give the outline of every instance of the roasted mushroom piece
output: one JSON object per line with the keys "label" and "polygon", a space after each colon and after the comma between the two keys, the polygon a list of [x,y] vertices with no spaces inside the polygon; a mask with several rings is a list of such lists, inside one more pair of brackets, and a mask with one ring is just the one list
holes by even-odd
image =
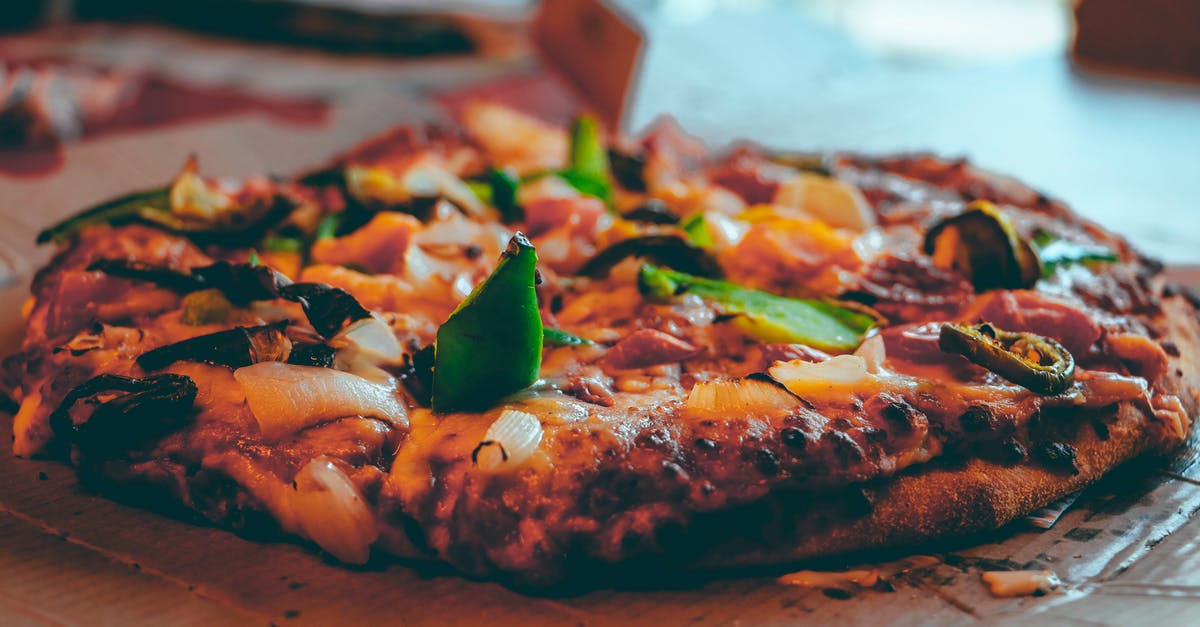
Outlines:
{"label": "roasted mushroom piece", "polygon": [[644,258],[666,267],[693,275],[708,278],[721,278],[724,274],[722,268],[711,253],[694,245],[677,235],[648,235],[620,241],[601,251],[581,266],[577,274],[590,277],[604,277],[615,265],[628,258]]}
{"label": "roasted mushroom piece", "polygon": [[289,322],[285,321],[250,327],[239,327],[187,339],[150,350],[137,358],[137,363],[145,370],[150,371],[162,369],[177,361],[190,361],[224,366],[235,369],[264,361],[286,361],[292,351],[292,344],[283,331]]}
{"label": "roasted mushroom piece", "polygon": [[[79,385],[68,393],[59,407],[50,417],[50,424],[55,436],[72,445],[85,457],[106,459],[149,444],[176,430],[191,420],[193,407],[198,389],[191,377],[173,373],[152,374],[142,379],[112,374],[101,374]],[[82,401],[90,398],[99,405],[85,420],[72,420],[72,409]]]}
{"label": "roasted mushroom piece", "polygon": [[169,289],[185,293],[206,289],[217,289],[235,304],[243,306],[254,301],[281,298],[300,303],[310,323],[322,337],[331,337],[353,322],[371,317],[370,313],[350,294],[342,289],[319,283],[293,283],[285,276],[265,266],[252,264],[233,264],[223,261],[186,272],[165,267],[125,260],[102,259],[92,263],[88,270],[98,270],[115,276],[148,281]]}
{"label": "roasted mushroom piece", "polygon": [[1030,243],[1020,236],[1013,225],[996,206],[985,201],[972,202],[962,214],[941,221],[927,232],[924,242],[924,249],[939,267],[956,269],[963,273],[980,292],[992,289],[1018,289],[1032,287],[1042,275],[1042,267],[1038,255]]}

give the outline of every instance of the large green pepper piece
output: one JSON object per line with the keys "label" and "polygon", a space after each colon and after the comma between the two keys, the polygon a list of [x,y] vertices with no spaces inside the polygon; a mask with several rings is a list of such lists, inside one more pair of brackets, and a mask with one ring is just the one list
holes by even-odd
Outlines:
{"label": "large green pepper piece", "polygon": [[537,379],[541,363],[543,329],[535,290],[537,257],[535,249],[523,235],[518,233],[510,241],[495,271],[456,308],[438,330],[434,354],[432,408],[438,412],[484,410],[499,399],[527,387]]}
{"label": "large green pepper piece", "polygon": [[64,241],[84,227],[101,224],[117,224],[170,212],[170,186],[165,186],[131,193],[110,200],[85,210],[39,233],[37,237],[37,243],[56,242]]}
{"label": "large green pepper piece", "polygon": [[758,339],[770,343],[800,343],[823,350],[842,352],[852,351],[860,344],[864,334],[877,323],[876,317],[867,312],[841,306],[821,300],[790,298],[747,288],[725,281],[704,278],[644,264],[639,275],[639,287],[643,294],[660,299],[669,299],[689,292],[719,305],[726,314],[734,316],[733,322]]}

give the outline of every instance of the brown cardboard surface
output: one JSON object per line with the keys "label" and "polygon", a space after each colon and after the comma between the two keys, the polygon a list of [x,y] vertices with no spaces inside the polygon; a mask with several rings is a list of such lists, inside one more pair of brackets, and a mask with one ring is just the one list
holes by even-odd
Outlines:
{"label": "brown cardboard surface", "polygon": [[[770,576],[732,575],[682,587],[663,581],[661,590],[596,590],[557,599],[535,596],[439,571],[386,562],[358,570],[332,564],[304,545],[247,540],[222,530],[116,503],[78,489],[70,468],[55,462],[17,459],[3,453],[0,464],[0,622],[59,623],[128,622],[282,622],[302,624],[476,624],[480,622],[555,624],[695,623],[708,625],[778,623],[804,619],[816,622],[875,623],[882,614],[897,624],[965,624],[992,618],[1056,622],[1069,619],[1116,625],[1124,617],[1188,618],[1197,608],[1185,601],[1200,594],[1189,518],[1200,506],[1200,466],[1185,460],[1169,470],[1144,468],[1127,471],[1089,491],[1048,532],[1015,527],[975,541],[933,546],[942,564],[894,581],[895,592],[864,591],[850,600],[830,598],[821,591],[781,586]],[[82,201],[168,176],[187,145],[219,172],[294,170],[318,161],[392,121],[370,111],[391,110],[387,102],[344,103],[326,128],[293,130],[259,118],[231,119],[72,147],[65,168],[50,180],[75,181],[74,185],[27,186],[46,210],[22,219],[47,222]],[[994,599],[979,585],[979,571],[999,567],[1050,567],[1067,582],[1069,590],[1040,599]],[[2,294],[5,337],[14,338],[15,311],[24,287],[19,284]],[[28,181],[3,182],[0,193],[26,186]],[[426,111],[415,103],[404,103],[413,116]],[[113,153],[129,157],[113,165]]]}
{"label": "brown cardboard surface", "polygon": [[[451,573],[384,561],[358,570],[329,563],[307,545],[247,540],[222,530],[120,504],[79,489],[70,468],[56,462],[18,459],[0,452],[0,624],[220,624],[244,622],[295,624],[703,624],[780,624],[801,621],[817,623],[967,624],[983,620],[1034,623],[1125,624],[1133,621],[1183,623],[1196,620],[1200,581],[1193,515],[1200,506],[1200,466],[1186,459],[1167,470],[1145,467],[1126,470],[1090,490],[1047,532],[1017,526],[970,542],[944,543],[927,549],[942,559],[936,567],[896,579],[893,592],[865,591],[848,600],[828,597],[823,591],[781,586],[770,576],[733,574],[682,587],[666,580],[655,590],[601,589],[552,598],[523,594],[491,583],[466,580]],[[399,123],[435,115],[427,100],[396,92],[379,91],[339,101],[325,126],[296,128],[251,114],[69,146],[63,168],[53,175],[35,179],[0,179],[0,199],[20,198],[23,210],[7,215],[0,236],[17,256],[35,263],[43,255],[29,244],[37,228],[94,199],[167,180],[188,152],[198,152],[205,171],[221,174],[270,171],[292,172],[320,162],[370,134]],[[1042,598],[994,599],[978,583],[981,569],[1024,567],[1051,568],[1066,581],[1067,590]],[[0,345],[10,348],[17,333],[15,316],[25,288],[18,284],[0,294]],[[1180,276],[1200,286],[1200,272]],[[0,420],[0,432],[11,428],[7,418]]]}
{"label": "brown cardboard surface", "polygon": [[599,0],[548,0],[542,3],[533,24],[533,37],[538,46],[542,62],[580,92],[586,102],[591,103],[607,124],[620,129],[623,114],[631,94],[644,38],[631,21],[624,18],[611,5]]}

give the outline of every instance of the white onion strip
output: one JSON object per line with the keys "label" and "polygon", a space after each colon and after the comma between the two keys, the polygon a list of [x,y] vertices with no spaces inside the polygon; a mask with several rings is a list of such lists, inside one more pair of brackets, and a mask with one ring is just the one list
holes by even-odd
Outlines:
{"label": "white onion strip", "polygon": [[334,462],[326,458],[312,459],[296,476],[290,500],[297,532],[311,540],[340,561],[355,564],[363,564],[369,559],[371,546],[380,534],[373,515],[355,484]]}
{"label": "white onion strip", "polygon": [[235,370],[234,377],[241,386],[249,406],[264,436],[269,439],[277,439],[326,420],[359,415],[379,418],[401,427],[408,427],[407,409],[395,396],[394,387],[372,382],[353,374],[332,369],[273,362],[262,362]]}
{"label": "white onion strip", "polygon": [[537,449],[544,435],[544,431],[540,420],[531,413],[506,408],[489,428],[481,442],[472,453],[472,460],[481,471],[492,474],[510,471],[522,465]]}

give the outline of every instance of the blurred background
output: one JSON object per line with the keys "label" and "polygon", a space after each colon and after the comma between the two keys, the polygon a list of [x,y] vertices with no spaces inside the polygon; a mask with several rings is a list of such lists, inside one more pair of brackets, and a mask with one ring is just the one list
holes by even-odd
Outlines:
{"label": "blurred background", "polygon": [[[566,17],[534,26],[538,3],[513,0],[438,2],[434,0],[6,0],[0,20],[0,215],[13,227],[0,229],[0,242],[13,270],[35,257],[28,235],[52,220],[102,197],[155,184],[172,176],[187,153],[197,153],[208,174],[293,173],[321,162],[366,137],[400,123],[447,117],[469,97],[497,98],[557,121],[588,105],[622,108],[621,128],[634,133],[659,115],[671,115],[715,148],[741,138],[788,149],[925,150],[969,158],[981,166],[1016,176],[1129,237],[1150,253],[1178,265],[1200,262],[1200,2],[1163,0],[621,0],[610,2],[614,14],[592,1],[551,0]],[[642,40],[640,49],[612,33],[617,18]],[[630,76],[628,93],[616,94],[624,76]]]}

